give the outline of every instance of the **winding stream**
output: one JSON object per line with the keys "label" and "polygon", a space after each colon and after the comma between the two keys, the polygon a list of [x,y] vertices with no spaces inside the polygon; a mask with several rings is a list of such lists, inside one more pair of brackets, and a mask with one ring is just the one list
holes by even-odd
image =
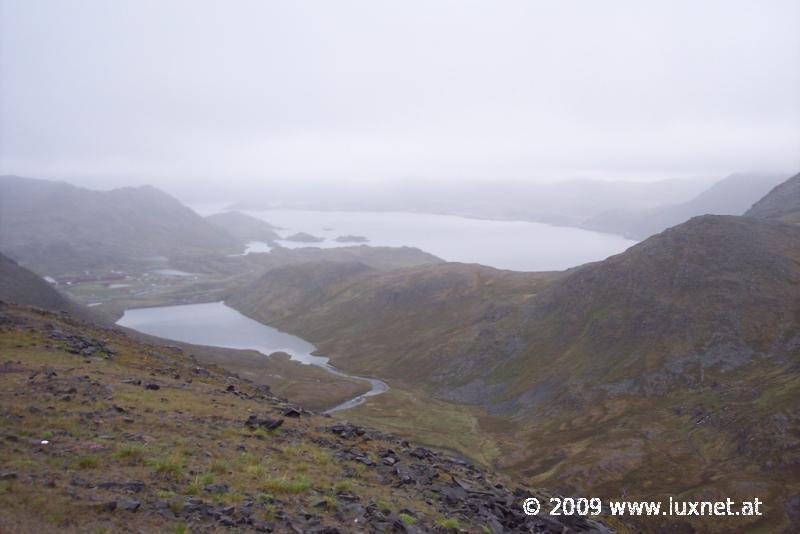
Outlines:
{"label": "winding stream", "polygon": [[319,367],[334,375],[369,382],[371,390],[331,408],[325,412],[329,413],[350,409],[362,403],[369,397],[383,393],[390,388],[384,381],[348,374],[331,365],[327,357],[313,355],[315,347],[303,339],[280,331],[249,318],[221,302],[197,304],[128,309],[116,324],[147,334],[188,343],[225,348],[255,350],[267,356],[275,352],[285,352],[295,361]]}

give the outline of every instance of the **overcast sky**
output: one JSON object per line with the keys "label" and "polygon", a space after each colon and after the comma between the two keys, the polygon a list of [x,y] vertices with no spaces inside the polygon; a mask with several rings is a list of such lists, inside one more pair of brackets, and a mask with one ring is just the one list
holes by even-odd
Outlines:
{"label": "overcast sky", "polygon": [[430,179],[615,177],[631,179],[720,175],[739,170],[800,171],[800,4],[797,0],[465,1],[407,0],[165,1],[0,0],[1,80],[0,172],[42,177],[94,177],[161,184],[216,180],[243,182],[305,178],[374,180],[419,177]]}

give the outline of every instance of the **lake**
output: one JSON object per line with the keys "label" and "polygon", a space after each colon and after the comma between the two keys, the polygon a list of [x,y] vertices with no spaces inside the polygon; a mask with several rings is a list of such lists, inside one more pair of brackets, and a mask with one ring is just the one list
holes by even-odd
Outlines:
{"label": "lake", "polygon": [[285,352],[295,361],[320,367],[339,376],[367,381],[373,386],[370,391],[328,410],[332,412],[350,408],[363,402],[367,397],[377,395],[389,389],[383,381],[347,374],[328,364],[328,358],[312,354],[316,349],[312,344],[302,339],[258,322],[245,316],[221,302],[208,303],[131,309],[126,310],[117,324],[149,335],[194,344],[236,349],[255,350],[267,356],[275,352]]}
{"label": "lake", "polygon": [[[370,239],[367,244],[377,246],[410,246],[419,248],[448,261],[482,264],[498,268],[522,271],[560,270],[599,260],[624,251],[637,242],[618,236],[574,228],[522,221],[506,221],[475,219],[456,216],[419,213],[281,210],[244,211],[281,228],[278,232],[284,238],[298,232],[304,232],[326,240],[320,243],[302,243],[283,240],[278,242],[285,247],[294,248],[311,246],[325,248],[354,245],[335,241],[338,236],[362,236]],[[198,207],[198,211],[212,212],[207,206],[203,209]]]}

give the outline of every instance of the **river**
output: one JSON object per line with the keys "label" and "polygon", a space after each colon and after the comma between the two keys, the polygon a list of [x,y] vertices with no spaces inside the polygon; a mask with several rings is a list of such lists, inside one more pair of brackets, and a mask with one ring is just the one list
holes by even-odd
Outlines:
{"label": "river", "polygon": [[388,384],[376,379],[347,374],[331,365],[327,357],[314,355],[315,347],[307,341],[258,322],[245,316],[222,302],[130,309],[125,311],[123,316],[117,321],[118,325],[159,337],[194,344],[235,349],[256,350],[267,357],[274,352],[285,352],[292,360],[319,367],[334,375],[368,382],[372,386],[368,392],[330,408],[327,413],[345,410],[363,403],[368,397],[380,394],[388,390]]}

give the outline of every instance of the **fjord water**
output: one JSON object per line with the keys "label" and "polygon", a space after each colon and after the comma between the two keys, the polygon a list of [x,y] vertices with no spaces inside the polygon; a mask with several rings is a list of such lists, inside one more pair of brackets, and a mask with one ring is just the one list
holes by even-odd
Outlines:
{"label": "fjord water", "polygon": [[373,246],[412,246],[433,254],[447,261],[481,264],[497,268],[521,271],[537,271],[560,270],[603,259],[623,251],[636,243],[623,237],[580,229],[523,221],[484,220],[449,215],[397,212],[306,211],[295,210],[268,210],[245,212],[281,228],[278,232],[284,238],[298,232],[304,232],[326,239],[322,242],[310,244],[282,240],[279,244],[291,248],[311,246],[325,248],[354,245],[335,241],[336,237],[348,235],[365,236]]}
{"label": "fjord water", "polygon": [[385,392],[389,387],[380,380],[349,375],[330,365],[326,357],[312,355],[316,347],[300,338],[283,332],[249,318],[220,302],[131,309],[125,311],[117,324],[147,334],[187,343],[235,349],[255,350],[267,356],[275,352],[285,352],[293,360],[320,367],[335,375],[369,382],[372,388],[366,393],[332,408],[327,411],[332,412],[354,407],[363,402],[365,398]]}

